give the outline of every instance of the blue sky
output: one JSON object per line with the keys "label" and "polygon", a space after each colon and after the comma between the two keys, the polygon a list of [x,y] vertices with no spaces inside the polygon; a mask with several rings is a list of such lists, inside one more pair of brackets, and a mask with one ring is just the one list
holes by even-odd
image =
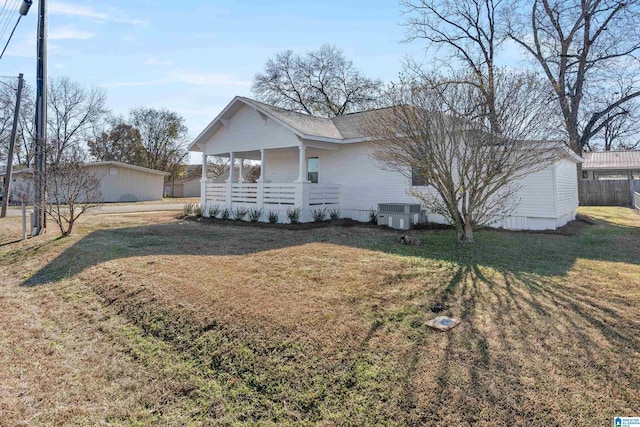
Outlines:
{"label": "blue sky", "polygon": [[[254,74],[263,70],[266,61],[276,53],[288,49],[300,52],[316,49],[325,43],[336,44],[366,75],[389,81],[396,78],[402,67],[401,62],[408,54],[424,62],[424,44],[420,42],[402,43],[405,29],[400,25],[402,18],[397,0],[254,1],[242,0],[185,2],[168,0],[58,1],[49,0],[49,76],[67,76],[87,86],[100,86],[106,90],[109,106],[115,114],[126,114],[129,108],[137,106],[163,107],[176,111],[185,118],[191,137],[195,137],[235,95],[251,96],[250,84]],[[35,0],[30,12],[21,22],[5,56],[0,61],[0,75],[16,75],[22,71],[30,84],[35,83],[35,69],[37,0]]]}
{"label": "blue sky", "polygon": [[[87,86],[99,86],[105,89],[109,105],[114,114],[123,115],[134,106],[163,107],[177,112],[184,117],[193,139],[235,95],[251,96],[251,81],[255,73],[263,71],[266,60],[278,52],[289,49],[301,53],[316,49],[325,43],[337,45],[366,75],[387,81],[395,80],[402,68],[402,61],[409,55],[418,60],[427,62],[422,42],[402,43],[405,34],[398,2],[393,0],[258,1],[254,0],[200,1],[186,2],[169,0],[49,1],[49,77],[66,76]],[[30,84],[35,84],[35,71],[37,0],[22,21],[5,55],[0,61],[0,76],[15,75],[22,72]],[[19,4],[23,0],[4,0],[8,6]],[[19,15],[14,10],[11,25]],[[7,33],[0,41],[6,43]]]}

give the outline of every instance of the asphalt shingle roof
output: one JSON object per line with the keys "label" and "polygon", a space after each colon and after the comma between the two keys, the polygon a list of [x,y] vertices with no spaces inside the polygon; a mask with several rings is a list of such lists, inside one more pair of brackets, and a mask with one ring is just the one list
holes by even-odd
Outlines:
{"label": "asphalt shingle roof", "polygon": [[373,110],[347,114],[330,119],[296,112],[269,105],[246,97],[242,97],[243,100],[267,112],[284,123],[305,135],[336,139],[349,139],[362,138],[367,136],[363,131],[363,126],[367,118],[373,114],[377,114],[380,110]]}

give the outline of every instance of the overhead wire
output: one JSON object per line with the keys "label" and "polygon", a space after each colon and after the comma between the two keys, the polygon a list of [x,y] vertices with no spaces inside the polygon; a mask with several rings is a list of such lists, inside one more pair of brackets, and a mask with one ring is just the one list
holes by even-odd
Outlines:
{"label": "overhead wire", "polygon": [[[0,18],[4,14],[7,9],[6,8],[8,1],[9,0],[5,0],[4,3],[4,4],[0,10]],[[0,19],[1,21],[1,18]]]}
{"label": "overhead wire", "polygon": [[2,40],[3,39],[7,29],[11,23],[12,11],[17,10],[17,7],[20,1],[21,0],[13,0],[13,2],[7,10],[7,12],[2,20],[0,20],[0,40]]}
{"label": "overhead wire", "polygon": [[6,44],[5,45],[2,51],[2,53],[0,53],[0,60],[1,60],[10,42],[19,23],[22,17],[22,15],[19,15],[19,16],[14,27],[10,34]]}

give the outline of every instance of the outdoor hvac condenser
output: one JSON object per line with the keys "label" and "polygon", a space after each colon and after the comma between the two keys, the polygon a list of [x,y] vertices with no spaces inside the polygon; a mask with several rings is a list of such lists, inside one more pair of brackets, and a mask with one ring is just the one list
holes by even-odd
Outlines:
{"label": "outdoor hvac condenser", "polygon": [[421,214],[421,204],[389,203],[378,204],[378,225],[386,225],[392,228],[406,230],[410,228],[412,224],[416,224],[426,222],[426,215]]}

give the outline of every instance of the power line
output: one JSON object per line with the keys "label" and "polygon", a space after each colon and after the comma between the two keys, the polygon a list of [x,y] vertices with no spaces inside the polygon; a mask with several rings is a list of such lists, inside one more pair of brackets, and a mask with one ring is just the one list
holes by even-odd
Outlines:
{"label": "power line", "polygon": [[14,27],[13,28],[12,32],[11,32],[6,44],[5,44],[4,48],[0,54],[0,60],[1,60],[10,42],[19,23],[22,17],[21,14],[18,18],[16,23]]}
{"label": "power line", "polygon": [[0,22],[0,28],[1,26],[0,34],[0,38],[1,40],[4,36],[8,27],[9,27],[11,20],[11,10],[12,12],[15,8],[16,10],[17,3],[21,0],[13,0],[13,2],[7,10],[7,12]]}
{"label": "power line", "polygon": [[[15,25],[14,26],[4,47],[4,48],[0,54],[0,58],[1,60],[10,42],[21,19],[21,18],[27,14],[32,3],[32,0],[24,0],[19,10],[19,15]],[[0,34],[0,38],[1,38],[5,30],[2,30],[2,34]],[[15,3],[19,2],[21,0],[17,0]]]}

